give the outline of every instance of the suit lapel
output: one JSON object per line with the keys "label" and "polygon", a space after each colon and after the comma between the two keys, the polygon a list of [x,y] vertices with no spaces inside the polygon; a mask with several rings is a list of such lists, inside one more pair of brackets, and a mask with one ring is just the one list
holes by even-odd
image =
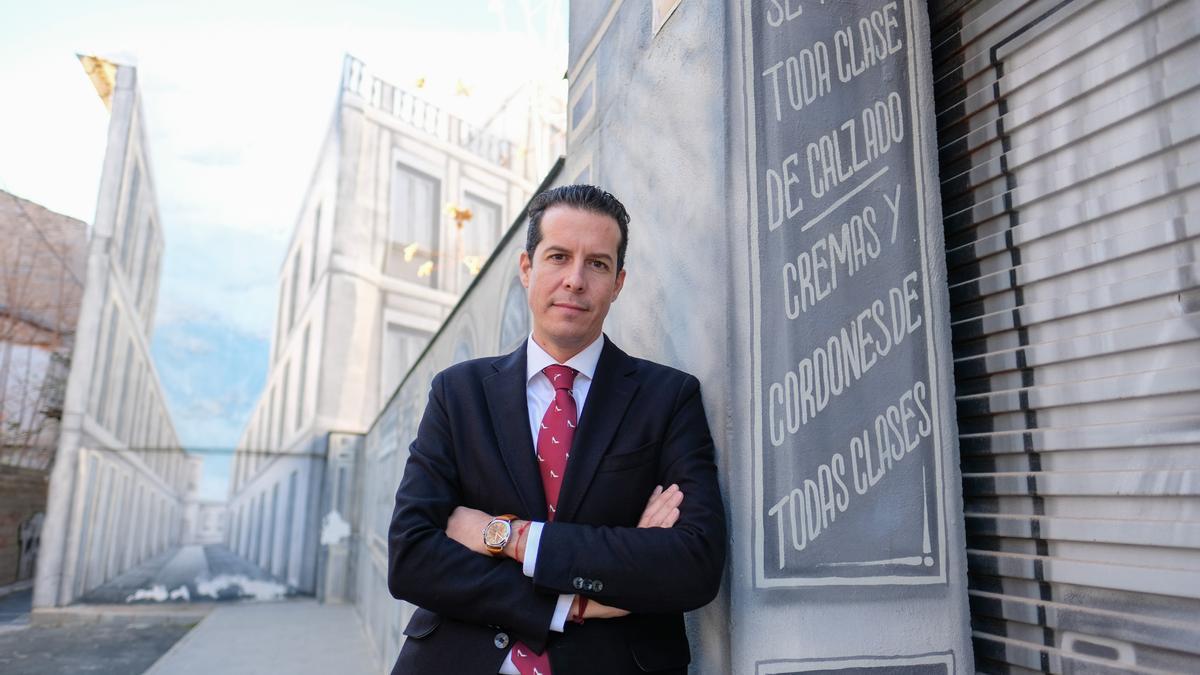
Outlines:
{"label": "suit lapel", "polygon": [[521,517],[544,521],[547,513],[541,479],[536,462],[533,443],[530,433],[526,391],[526,345],[512,353],[493,362],[496,372],[483,380],[484,389],[494,432],[499,444],[502,458],[525,509]]}
{"label": "suit lapel", "polygon": [[636,369],[635,362],[606,338],[604,345],[574,438],[562,488],[560,493],[556,519],[569,522],[574,516],[602,458],[609,447],[619,425],[638,387],[638,383],[631,375]]}

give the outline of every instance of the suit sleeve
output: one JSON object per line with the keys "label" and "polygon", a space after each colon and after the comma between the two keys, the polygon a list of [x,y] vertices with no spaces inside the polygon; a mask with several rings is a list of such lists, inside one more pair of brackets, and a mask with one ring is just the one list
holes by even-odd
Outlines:
{"label": "suit sleeve", "polygon": [[559,594],[535,589],[516,562],[503,558],[490,558],[475,553],[449,538],[444,531],[453,508],[462,503],[459,476],[445,403],[445,383],[442,373],[434,378],[429,399],[395,499],[395,507],[388,534],[388,587],[393,596],[444,616],[475,624],[502,626],[538,652],[543,649]]}
{"label": "suit sleeve", "polygon": [[[684,494],[679,521],[671,528],[648,528],[612,527],[553,522],[544,526],[534,578],[536,587],[555,593],[580,593],[605,604],[640,613],[662,613],[694,610],[710,602],[718,592],[725,561],[726,543],[725,514],[717,479],[713,443],[701,399],[698,380],[687,375],[676,397],[661,451],[661,484],[677,483]],[[645,500],[648,494],[629,498]]]}

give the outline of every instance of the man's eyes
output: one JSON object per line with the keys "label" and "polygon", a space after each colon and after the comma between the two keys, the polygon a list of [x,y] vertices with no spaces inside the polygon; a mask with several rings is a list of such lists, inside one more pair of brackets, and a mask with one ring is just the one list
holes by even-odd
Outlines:
{"label": "man's eyes", "polygon": [[[609,264],[603,260],[595,259],[597,260],[590,260],[586,263],[598,271],[607,271],[609,268]],[[561,253],[551,253],[545,257],[549,261],[558,263],[567,261],[568,257],[567,254]]]}

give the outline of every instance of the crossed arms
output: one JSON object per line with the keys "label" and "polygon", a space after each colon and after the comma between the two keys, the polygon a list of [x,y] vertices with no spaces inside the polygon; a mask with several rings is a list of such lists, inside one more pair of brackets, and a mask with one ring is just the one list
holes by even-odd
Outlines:
{"label": "crossed arms", "polygon": [[[393,595],[447,617],[475,624],[503,626],[535,650],[543,650],[559,594],[581,593],[572,582],[579,577],[603,580],[603,588],[584,592],[591,600],[584,618],[598,618],[632,612],[668,613],[693,609],[709,602],[718,590],[725,556],[725,519],[716,478],[712,443],[695,377],[680,376],[661,433],[650,441],[658,444],[657,462],[647,465],[655,483],[678,487],[655,495],[618,494],[607,498],[648,503],[640,523],[651,527],[587,525],[559,521],[544,525],[533,579],[526,577],[516,559],[486,556],[468,547],[482,548],[480,519],[491,518],[464,498],[465,473],[483,468],[464,464],[472,455],[463,451],[462,424],[479,424],[478,419],[462,421],[476,411],[448,407],[445,372],[434,379],[429,400],[396,497],[396,507],[389,532],[389,588]],[[595,481],[590,489],[637,483],[635,470],[607,473],[606,483]],[[493,479],[508,481],[502,470]],[[460,446],[455,446],[453,429],[459,436]],[[629,409],[638,410],[636,399]]]}

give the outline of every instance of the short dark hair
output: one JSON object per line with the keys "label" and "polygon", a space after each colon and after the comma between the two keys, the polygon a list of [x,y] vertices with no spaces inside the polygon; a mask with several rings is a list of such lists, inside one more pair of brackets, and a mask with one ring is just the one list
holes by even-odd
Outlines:
{"label": "short dark hair", "polygon": [[617,252],[616,271],[623,269],[628,242],[628,229],[629,217],[625,208],[617,198],[607,191],[592,185],[567,185],[550,189],[538,194],[532,199],[528,208],[528,224],[526,250],[529,257],[532,261],[536,248],[542,239],[541,220],[545,211],[556,205],[564,205],[611,217],[616,221],[620,232],[620,240]]}

